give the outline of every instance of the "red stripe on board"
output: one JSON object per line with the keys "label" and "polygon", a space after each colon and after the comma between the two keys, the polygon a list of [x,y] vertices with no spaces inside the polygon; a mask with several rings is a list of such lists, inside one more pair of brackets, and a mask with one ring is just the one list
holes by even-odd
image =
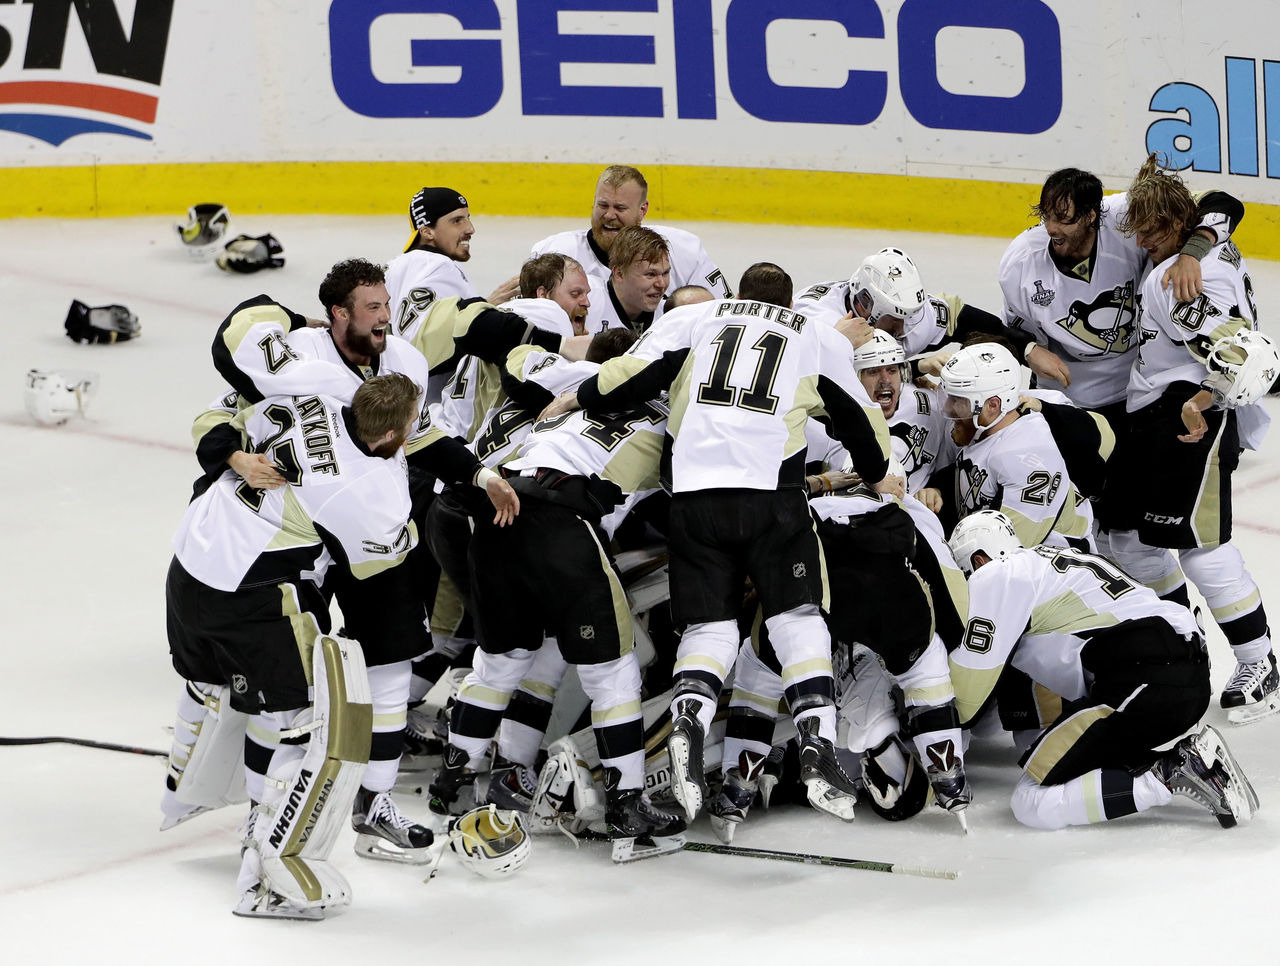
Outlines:
{"label": "red stripe on board", "polygon": [[64,81],[16,81],[0,83],[0,103],[40,103],[89,109],[131,118],[147,123],[154,123],[158,104],[156,96],[99,85]]}

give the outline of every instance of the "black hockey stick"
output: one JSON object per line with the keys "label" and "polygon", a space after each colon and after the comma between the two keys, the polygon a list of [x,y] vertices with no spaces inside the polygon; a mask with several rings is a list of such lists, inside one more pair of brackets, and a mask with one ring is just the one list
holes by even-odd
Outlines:
{"label": "black hockey stick", "polygon": [[40,736],[38,737],[0,737],[0,746],[12,746],[60,743],[119,752],[157,757],[168,758],[169,752],[108,742],[103,742],[87,739],[58,736]]}
{"label": "black hockey stick", "polygon": [[688,851],[768,859],[780,861],[918,876],[931,878],[956,879],[960,872],[915,866],[905,866],[899,864],[826,855],[733,846],[712,843],[686,842],[682,849]]}

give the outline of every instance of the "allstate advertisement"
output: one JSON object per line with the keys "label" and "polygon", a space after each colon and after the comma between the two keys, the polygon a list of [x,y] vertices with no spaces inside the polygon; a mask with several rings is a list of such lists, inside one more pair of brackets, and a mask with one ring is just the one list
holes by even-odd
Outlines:
{"label": "allstate advertisement", "polygon": [[1175,0],[982,0],[460,0],[185,0],[0,0],[0,164],[6,167],[315,161],[584,162],[775,168],[1033,183],[1064,163],[1087,167],[1120,188],[1150,150],[1160,151],[1197,182],[1222,186],[1248,202],[1280,203],[1280,4],[1270,0],[1215,5]]}

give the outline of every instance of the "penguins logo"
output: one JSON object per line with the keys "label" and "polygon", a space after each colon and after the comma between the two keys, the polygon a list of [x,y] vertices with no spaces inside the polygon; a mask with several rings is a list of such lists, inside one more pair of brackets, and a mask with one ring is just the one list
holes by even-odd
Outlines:
{"label": "penguins logo", "polygon": [[1121,355],[1127,352],[1133,343],[1135,316],[1132,282],[1105,291],[1088,304],[1078,300],[1072,303],[1067,316],[1056,321],[1057,325],[1067,330],[1080,341],[1104,354],[1111,353]]}

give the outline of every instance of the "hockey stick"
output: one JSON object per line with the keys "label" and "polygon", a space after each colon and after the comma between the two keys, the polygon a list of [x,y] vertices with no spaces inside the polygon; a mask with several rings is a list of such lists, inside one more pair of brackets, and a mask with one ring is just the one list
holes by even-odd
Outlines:
{"label": "hockey stick", "polygon": [[759,858],[798,863],[856,869],[943,879],[955,879],[960,875],[957,871],[902,865],[891,863],[834,856],[787,851],[739,847],[712,843],[686,842],[682,849],[688,851]]}
{"label": "hockey stick", "polygon": [[0,737],[0,746],[12,746],[60,743],[112,751],[164,758],[169,758],[169,752],[121,744],[78,738],[58,736],[41,736],[39,737]]}

